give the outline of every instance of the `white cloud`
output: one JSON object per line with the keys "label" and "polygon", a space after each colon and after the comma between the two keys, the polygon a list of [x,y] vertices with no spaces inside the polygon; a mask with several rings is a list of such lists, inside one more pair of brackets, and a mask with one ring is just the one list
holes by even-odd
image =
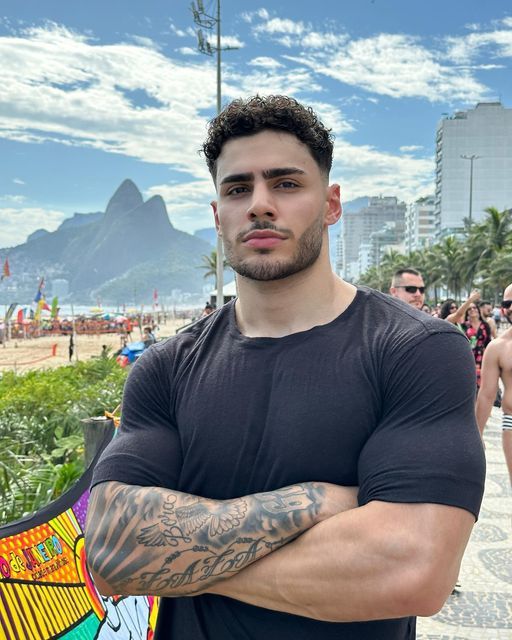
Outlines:
{"label": "white cloud", "polygon": [[178,37],[187,37],[187,32],[183,30],[178,28],[172,23],[169,26],[171,33],[172,33]]}
{"label": "white cloud", "polygon": [[67,216],[61,211],[50,209],[45,209],[36,207],[14,208],[4,207],[0,209],[0,218],[2,221],[2,244],[4,247],[13,246],[24,243],[28,235],[35,231],[36,229],[43,228],[49,231],[54,231],[62,222]]}
{"label": "white cloud", "polygon": [[251,74],[242,74],[228,68],[225,72],[224,77],[230,84],[223,89],[223,96],[227,99],[237,98],[243,95],[253,95],[258,94],[262,95],[277,94],[296,96],[302,92],[318,92],[323,89],[308,69],[298,68],[285,72],[278,70],[268,70],[264,71],[256,70]]}
{"label": "white cloud", "polygon": [[445,38],[448,59],[456,63],[468,63],[476,59],[482,54],[482,50],[487,48],[493,57],[512,57],[512,18],[506,18],[500,22],[500,27],[493,30],[485,30],[481,27],[466,36],[458,37],[449,37]]}
{"label": "white cloud", "polygon": [[336,143],[332,175],[333,181],[340,183],[344,202],[366,195],[393,195],[407,202],[432,191],[433,185],[434,161],[430,158],[416,158],[406,155],[398,155],[382,152],[369,145],[355,146],[342,140]]}
{"label": "white cloud", "polygon": [[418,151],[423,149],[423,146],[419,145],[404,145],[399,148],[400,151],[405,153],[410,152]]}
{"label": "white cloud", "polygon": [[[227,48],[225,47],[236,49],[244,48],[246,44],[236,36],[229,36],[223,35],[221,38],[221,48]],[[205,38],[213,49],[217,46],[217,41],[216,36],[212,33],[203,33],[204,36],[205,34]]]}
{"label": "white cloud", "polygon": [[240,15],[244,21],[248,23],[252,23],[255,17],[257,17],[263,20],[268,20],[270,16],[268,12],[265,8],[260,8],[259,10],[251,12],[244,12]]}
{"label": "white cloud", "polygon": [[317,49],[322,49],[330,47],[339,47],[340,45],[348,40],[348,36],[344,34],[327,33],[323,33],[311,31],[301,38],[301,44],[304,48]]}
{"label": "white cloud", "polygon": [[310,24],[285,18],[268,17],[253,25],[252,30],[257,38],[265,37],[288,49],[298,49],[301,54],[288,57],[309,67],[317,73],[370,92],[395,98],[423,98],[433,102],[473,102],[489,99],[490,93],[487,87],[476,79],[474,72],[497,67],[488,65],[469,68],[469,64],[483,47],[490,47],[491,55],[507,57],[512,56],[512,30],[507,30],[512,24],[511,16],[499,21],[499,26],[493,31],[483,32],[481,24],[466,25],[474,31],[463,37],[447,38],[434,46],[427,46],[418,38],[402,34],[383,33],[369,38],[351,39],[347,33],[338,31],[331,25],[328,31],[315,31]]}
{"label": "white cloud", "polygon": [[25,185],[25,182],[19,178],[15,178],[11,181],[13,181],[13,183],[20,185]]}
{"label": "white cloud", "polygon": [[425,98],[432,102],[457,100],[470,101],[484,100],[488,89],[471,76],[469,71],[440,64],[432,52],[422,46],[413,37],[401,35],[381,34],[375,37],[350,41],[335,51],[322,54],[288,58],[301,62],[318,73],[350,85],[359,87],[371,92],[396,98],[413,97]]}
{"label": "white cloud", "polygon": [[189,55],[196,56],[200,55],[200,53],[197,49],[190,47],[182,47],[175,50],[179,53],[183,55]]}
{"label": "white cloud", "polygon": [[354,131],[354,127],[343,115],[337,107],[329,103],[314,101],[308,101],[308,106],[312,107],[326,127],[332,129],[332,132],[337,136]]}
{"label": "white cloud", "polygon": [[282,68],[283,66],[282,64],[273,58],[262,56],[251,59],[248,63],[249,66],[256,66],[269,69],[273,69]]}
{"label": "white cloud", "polygon": [[10,204],[20,204],[26,201],[26,196],[20,195],[12,195],[8,194],[6,195],[0,196],[0,202],[2,202]]}
{"label": "white cloud", "polygon": [[161,47],[156,42],[149,38],[137,35],[129,34],[129,39],[139,46],[146,47],[151,49],[160,50]]}
{"label": "white cloud", "polygon": [[254,33],[259,34],[263,33],[268,34],[286,34],[299,36],[303,34],[306,29],[306,27],[303,22],[295,22],[289,19],[272,18],[254,28]]}
{"label": "white cloud", "polygon": [[[2,60],[3,89],[0,99],[0,135],[11,140],[38,142],[50,140],[122,154],[150,162],[164,163],[199,177],[206,174],[195,153],[204,136],[205,124],[204,110],[215,110],[216,92],[214,62],[203,58],[197,63],[174,62],[155,50],[128,44],[102,46],[89,42],[86,37],[52,24],[48,29],[31,29],[25,37],[15,36],[0,38],[0,56]],[[137,108],[125,93],[141,88],[162,106]]]}

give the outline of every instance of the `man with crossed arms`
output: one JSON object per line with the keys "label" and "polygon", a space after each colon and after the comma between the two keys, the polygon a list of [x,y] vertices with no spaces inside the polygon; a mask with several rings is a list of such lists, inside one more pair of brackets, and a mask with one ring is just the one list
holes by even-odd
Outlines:
{"label": "man with crossed arms", "polygon": [[[204,151],[217,193],[212,212],[229,262],[237,274],[238,298],[169,340],[151,346],[136,363],[126,385],[119,434],[106,449],[95,470],[85,541],[89,565],[101,594],[152,594],[162,596],[155,640],[330,640],[410,640],[415,637],[415,616],[438,612],[453,587],[483,493],[484,457],[474,415],[474,367],[467,340],[456,328],[373,290],[344,282],[333,273],[329,262],[328,227],[340,220],[340,186],[328,183],[333,151],[332,136],[312,110],[283,95],[233,101],[210,125]],[[439,362],[451,362],[451,376],[439,375]]]}

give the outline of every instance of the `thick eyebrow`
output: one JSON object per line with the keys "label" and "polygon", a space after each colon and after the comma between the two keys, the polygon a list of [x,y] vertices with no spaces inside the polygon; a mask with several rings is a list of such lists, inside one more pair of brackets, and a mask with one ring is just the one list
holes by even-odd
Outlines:
{"label": "thick eyebrow", "polygon": [[[265,170],[261,173],[266,181],[267,180],[279,177],[297,174],[304,175],[305,171],[296,167],[283,167],[281,168],[276,168]],[[242,173],[229,175],[222,179],[220,183],[222,185],[227,183],[242,182],[249,182],[254,181],[254,173],[249,172],[247,173]]]}

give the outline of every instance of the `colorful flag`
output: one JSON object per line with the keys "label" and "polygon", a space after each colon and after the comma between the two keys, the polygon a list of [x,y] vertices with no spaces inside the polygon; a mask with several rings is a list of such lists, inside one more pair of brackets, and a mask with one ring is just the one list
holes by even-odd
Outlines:
{"label": "colorful flag", "polygon": [[58,314],[59,309],[58,306],[58,299],[59,298],[55,297],[52,299],[51,310],[51,316],[52,318],[56,318]]}
{"label": "colorful flag", "polygon": [[158,299],[158,292],[156,288],[155,288],[153,292],[153,307],[155,308],[159,306]]}
{"label": "colorful flag", "polygon": [[11,303],[5,315],[5,321],[7,324],[10,320],[13,314],[15,309],[18,305],[18,304],[16,301],[15,303]]}
{"label": "colorful flag", "polygon": [[10,269],[8,261],[8,258],[6,257],[3,267],[2,274],[0,278],[0,282],[1,281],[5,278],[10,277],[11,273],[10,274]]}
{"label": "colorful flag", "polygon": [[42,296],[42,290],[44,286],[44,277],[42,277],[39,284],[38,289],[35,296],[34,301],[36,304],[41,300]]}
{"label": "colorful flag", "polygon": [[18,324],[22,324],[24,319],[24,312],[23,308],[20,308],[17,314],[17,322]]}

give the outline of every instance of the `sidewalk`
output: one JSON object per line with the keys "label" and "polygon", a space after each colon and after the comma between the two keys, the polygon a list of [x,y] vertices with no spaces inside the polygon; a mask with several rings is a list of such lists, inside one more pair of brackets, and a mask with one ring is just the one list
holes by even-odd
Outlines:
{"label": "sidewalk", "polygon": [[484,436],[486,445],[487,471],[485,493],[479,520],[474,529],[465,554],[459,579],[461,586],[449,599],[439,614],[430,618],[418,618],[417,640],[512,640],[512,493],[501,444],[501,410],[493,408]]}

